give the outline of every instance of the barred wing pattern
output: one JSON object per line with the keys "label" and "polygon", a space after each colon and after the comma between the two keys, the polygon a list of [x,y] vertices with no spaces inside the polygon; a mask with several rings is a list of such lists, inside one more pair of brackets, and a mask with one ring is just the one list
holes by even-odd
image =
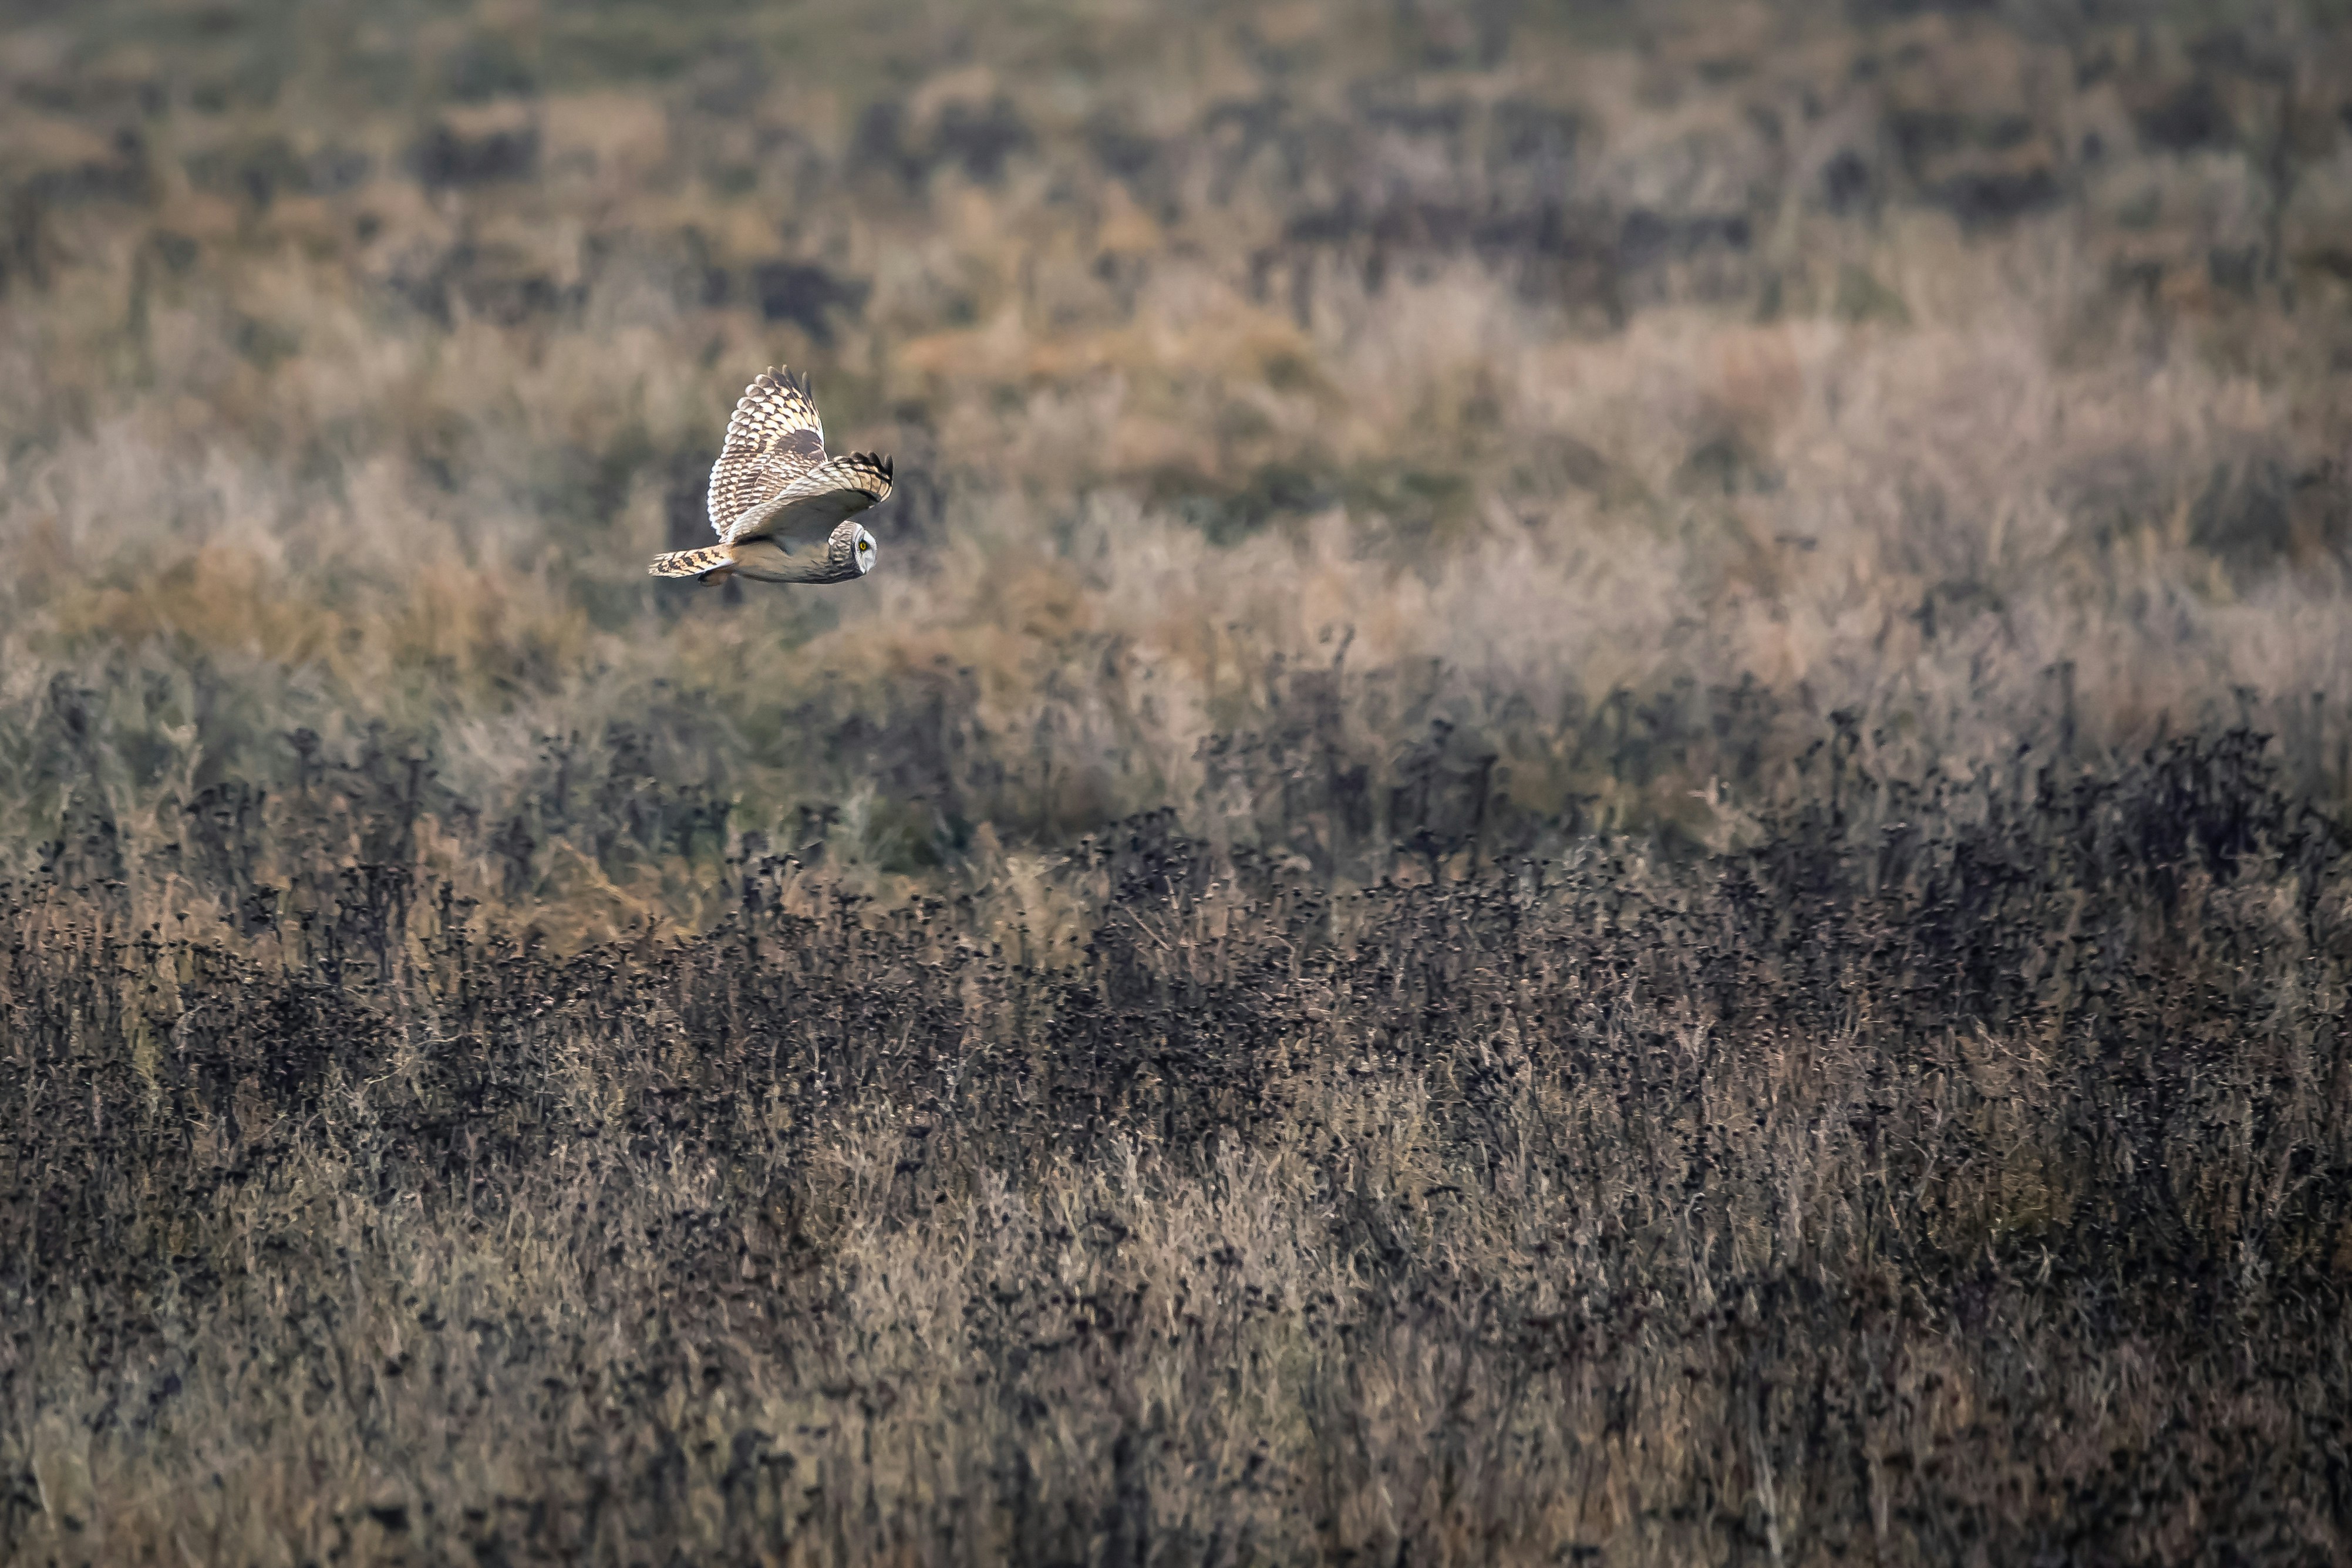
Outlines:
{"label": "barred wing pattern", "polygon": [[760,538],[825,539],[837,523],[886,499],[892,489],[892,462],[887,456],[856,453],[824,458],[740,519],[727,536],[730,544]]}
{"label": "barred wing pattern", "polygon": [[721,540],[731,542],[741,535],[740,526],[748,513],[772,506],[790,486],[817,467],[824,459],[822,423],[806,379],[771,367],[747,386],[730,421],[721,454],[711,470],[707,506],[712,525]]}

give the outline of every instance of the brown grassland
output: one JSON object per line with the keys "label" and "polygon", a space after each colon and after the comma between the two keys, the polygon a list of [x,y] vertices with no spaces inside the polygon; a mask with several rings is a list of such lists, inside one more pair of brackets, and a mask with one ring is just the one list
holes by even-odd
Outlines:
{"label": "brown grassland", "polygon": [[[5,1563],[2339,1563],[2352,1559],[2352,19],[2335,3],[1287,0],[1267,5],[807,0],[16,0],[0,12],[0,1509]],[[872,577],[809,591],[653,582],[651,554],[708,538],[700,492],[733,398],[768,363],[812,371],[834,445],[896,455]]]}

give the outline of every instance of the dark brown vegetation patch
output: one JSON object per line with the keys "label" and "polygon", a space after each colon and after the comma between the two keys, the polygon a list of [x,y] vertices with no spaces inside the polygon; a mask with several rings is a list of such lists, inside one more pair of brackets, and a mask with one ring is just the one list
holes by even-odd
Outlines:
{"label": "dark brown vegetation patch", "polygon": [[[123,925],[106,888],[40,877],[6,889],[0,985],[8,1142],[10,1396],[27,1410],[3,1521],[11,1549],[130,1557],[268,1538],[313,1552],[594,1557],[650,1540],[700,1556],[1189,1561],[1398,1554],[1538,1561],[1574,1549],[2030,1560],[2093,1535],[2130,1561],[2230,1535],[2245,1561],[2324,1562],[2345,1509],[2347,1215],[2345,835],[2275,788],[2254,735],[2175,741],[2125,767],[1996,783],[1845,777],[1839,797],[1768,821],[1748,849],[1676,868],[1624,846],[1335,893],[1296,865],[1215,851],[1151,817],[1085,840],[1047,873],[1075,946],[963,895],[878,908],[793,861],[739,852],[725,862],[731,913],[702,936],[553,953],[403,865],[350,863],[299,890],[251,888],[224,845],[246,822],[240,796],[197,803],[190,874],[227,905],[288,894],[274,916],[203,936]],[[239,1479],[189,1509],[140,1500],[233,1454]]]}

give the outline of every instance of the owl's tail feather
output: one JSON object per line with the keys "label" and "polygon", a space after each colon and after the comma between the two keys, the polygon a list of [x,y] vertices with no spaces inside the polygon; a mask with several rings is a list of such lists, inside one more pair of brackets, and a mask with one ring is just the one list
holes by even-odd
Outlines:
{"label": "owl's tail feather", "polygon": [[733,554],[728,547],[721,545],[667,553],[655,559],[648,569],[651,575],[667,578],[699,578],[707,581],[721,581],[733,573]]}

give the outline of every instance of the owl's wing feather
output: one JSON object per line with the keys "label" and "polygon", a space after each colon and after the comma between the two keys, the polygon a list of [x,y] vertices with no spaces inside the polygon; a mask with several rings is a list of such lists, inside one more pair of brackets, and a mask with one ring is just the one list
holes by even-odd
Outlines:
{"label": "owl's wing feather", "polygon": [[714,530],[725,540],[743,515],[772,502],[792,483],[813,470],[824,459],[822,423],[805,379],[772,366],[748,385],[730,419],[721,454],[711,470],[707,506]]}
{"label": "owl's wing feather", "polygon": [[758,538],[824,539],[835,524],[886,499],[892,489],[892,460],[872,454],[850,454],[826,458],[793,480],[772,498],[745,515],[726,537],[730,544]]}

